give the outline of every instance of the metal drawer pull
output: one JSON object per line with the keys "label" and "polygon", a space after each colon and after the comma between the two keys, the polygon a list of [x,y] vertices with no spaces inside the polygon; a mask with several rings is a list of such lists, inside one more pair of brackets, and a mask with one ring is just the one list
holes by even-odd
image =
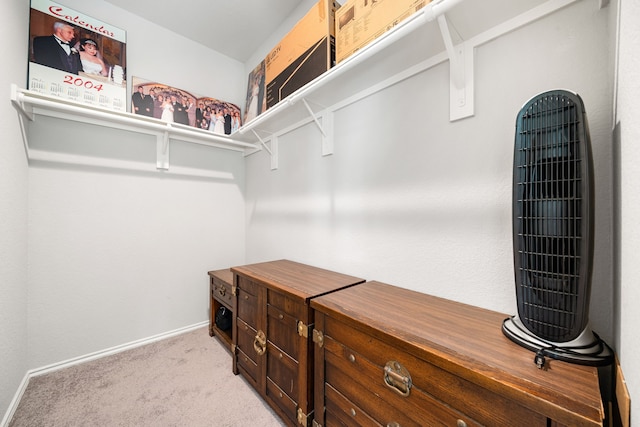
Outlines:
{"label": "metal drawer pull", "polygon": [[388,361],[384,369],[384,381],[387,386],[403,396],[408,397],[410,394],[410,390],[412,386],[412,382],[411,377],[407,369],[402,366],[398,361]]}
{"label": "metal drawer pull", "polygon": [[395,422],[391,422],[387,424],[387,427],[401,427],[399,423]]}
{"label": "metal drawer pull", "polygon": [[467,427],[467,426],[466,422],[460,419],[458,419],[456,424],[457,426],[458,427]]}
{"label": "metal drawer pull", "polygon": [[266,337],[263,331],[258,331],[257,335],[255,336],[253,345],[254,349],[259,356],[264,354],[266,350]]}

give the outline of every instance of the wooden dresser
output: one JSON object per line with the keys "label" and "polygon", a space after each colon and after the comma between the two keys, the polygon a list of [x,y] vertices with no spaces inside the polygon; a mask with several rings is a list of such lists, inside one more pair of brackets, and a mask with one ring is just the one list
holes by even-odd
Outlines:
{"label": "wooden dresser", "polygon": [[309,426],[313,419],[313,345],[311,337],[315,315],[309,304],[312,298],[363,282],[362,279],[286,260],[281,260],[236,267],[232,268],[237,299],[233,330],[233,372],[242,374],[288,426],[302,425]]}
{"label": "wooden dresser", "polygon": [[577,365],[554,360],[547,360],[548,370],[539,370],[533,362],[534,354],[508,340],[501,332],[501,325],[506,315],[376,282],[368,282],[311,300],[311,306],[315,311],[315,325],[313,333],[315,344],[315,411],[314,426],[454,426],[459,427],[480,425],[517,427],[600,426],[605,416],[600,394],[597,368]]}
{"label": "wooden dresser", "polygon": [[235,313],[235,297],[232,290],[233,278],[233,273],[228,269],[208,271],[210,282],[210,314],[209,335],[217,337],[222,344],[231,350],[232,340],[232,329],[222,330],[215,324],[215,316],[219,308],[222,306],[226,307],[232,314]]}

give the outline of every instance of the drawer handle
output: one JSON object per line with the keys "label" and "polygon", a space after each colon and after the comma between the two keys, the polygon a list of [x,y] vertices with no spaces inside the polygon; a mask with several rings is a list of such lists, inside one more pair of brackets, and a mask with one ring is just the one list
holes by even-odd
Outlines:
{"label": "drawer handle", "polygon": [[254,340],[253,346],[256,353],[260,356],[264,354],[266,350],[266,337],[263,331],[260,330],[255,337]]}
{"label": "drawer handle", "polygon": [[409,397],[412,385],[412,380],[410,374],[407,369],[402,366],[398,361],[390,361],[385,365],[384,372],[384,379],[385,385],[405,397]]}
{"label": "drawer handle", "polygon": [[391,422],[387,424],[387,427],[401,427],[399,423],[395,422]]}
{"label": "drawer handle", "polygon": [[224,286],[220,286],[220,289],[219,287],[218,291],[221,296],[225,296],[226,292],[226,288]]}

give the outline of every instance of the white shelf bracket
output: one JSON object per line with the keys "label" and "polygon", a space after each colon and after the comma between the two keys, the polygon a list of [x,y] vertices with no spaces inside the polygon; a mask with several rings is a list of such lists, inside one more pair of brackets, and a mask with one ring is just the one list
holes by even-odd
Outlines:
{"label": "white shelf bracket", "polygon": [[311,117],[322,134],[322,155],[324,156],[333,154],[333,111],[326,110],[320,115],[322,122],[318,121],[318,115],[315,114],[305,98],[301,99]]}
{"label": "white shelf bracket", "polygon": [[[163,170],[169,170],[169,129],[162,134],[157,134],[157,157],[156,168]],[[170,129],[170,123],[166,126]]]}
{"label": "white shelf bracket", "polygon": [[19,93],[17,85],[13,84],[11,86],[11,100],[15,108],[25,117],[31,121],[35,121],[34,120],[33,106],[31,104],[25,105],[23,100],[24,96],[23,94]]}
{"label": "white shelf bracket", "polygon": [[334,143],[334,112],[326,109],[322,115],[322,123],[325,131],[322,138],[322,156],[333,155]]}
{"label": "white shelf bracket", "polygon": [[271,149],[267,144],[254,129],[251,130],[258,140],[263,148],[270,154],[271,166],[271,170],[275,170],[278,169],[278,139],[277,135],[271,135],[269,138]]}
{"label": "white shelf bracket", "polygon": [[278,168],[278,136],[274,134],[271,138],[271,170],[277,170]]}
{"label": "white shelf bracket", "polygon": [[316,115],[311,108],[305,98],[302,98],[303,103],[305,106],[311,117],[322,134],[324,136],[326,136],[325,130],[324,130],[322,125],[319,121]]}
{"label": "white shelf bracket", "polygon": [[464,42],[454,46],[446,17],[443,13],[437,17],[437,19],[449,59],[450,65],[450,120],[453,121],[472,116],[474,115],[474,47]]}
{"label": "white shelf bracket", "polygon": [[33,108],[31,104],[25,107],[23,100],[23,96],[18,91],[17,85],[13,84],[11,86],[11,101],[18,112],[18,116],[26,158],[29,159],[30,155],[29,141],[27,127],[25,123],[25,118],[31,121],[34,120]]}
{"label": "white shelf bracket", "polygon": [[263,148],[270,154],[272,154],[271,150],[267,145],[265,142],[259,135],[256,131],[252,129],[251,131],[256,137],[260,143]]}

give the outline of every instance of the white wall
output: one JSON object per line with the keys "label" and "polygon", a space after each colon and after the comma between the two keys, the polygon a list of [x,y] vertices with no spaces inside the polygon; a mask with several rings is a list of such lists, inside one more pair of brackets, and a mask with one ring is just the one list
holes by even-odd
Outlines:
{"label": "white wall", "polygon": [[[0,236],[0,414],[7,408],[25,371],[207,319],[206,270],[246,262],[288,258],[509,313],[515,312],[511,250],[510,205],[513,128],[516,112],[527,99],[541,91],[557,87],[575,89],[584,99],[590,121],[596,169],[596,260],[591,318],[595,330],[616,346],[632,396],[640,394],[636,335],[640,321],[633,302],[638,300],[636,253],[640,250],[640,240],[635,220],[640,209],[636,188],[639,126],[634,114],[638,96],[639,7],[633,0],[623,0],[617,123],[620,165],[619,289],[614,289],[612,200],[614,196],[611,121],[613,89],[610,8],[598,11],[596,0],[589,0],[479,48],[476,57],[476,117],[453,123],[448,122],[448,66],[443,64],[336,113],[335,155],[320,157],[320,136],[312,125],[280,138],[280,170],[271,172],[266,153],[254,154],[245,162],[233,154],[186,144],[172,144],[171,163],[210,177],[158,173],[153,170],[154,141],[147,137],[71,124],[71,136],[63,136],[60,123],[40,119],[30,135],[35,146],[51,142],[62,151],[81,144],[86,155],[95,156],[105,141],[115,146],[108,156],[150,163],[148,172],[36,162],[27,170],[17,118],[8,101],[0,105]],[[66,0],[65,4],[128,30],[128,72],[243,105],[247,73],[255,63],[239,64],[102,2]],[[12,66],[0,69],[0,81],[7,97],[9,83],[26,83],[26,41],[25,51],[4,49]],[[10,0],[2,22],[20,47],[21,34],[26,36],[28,3]],[[273,43],[267,42],[255,57],[262,57]],[[287,32],[283,25],[274,42]],[[194,60],[199,66],[183,68]]]}
{"label": "white wall", "polygon": [[[27,165],[17,116],[9,101],[10,83],[25,80],[27,66],[24,53],[18,49],[4,49],[3,65],[0,69],[0,134],[2,138],[0,145],[0,422],[26,372],[27,366],[27,180]],[[3,12],[0,17],[0,26],[9,34],[26,34],[28,15],[28,3],[21,0],[10,0],[3,3]],[[22,42],[16,45],[26,47],[26,43]]]}
{"label": "white wall", "polygon": [[638,362],[640,344],[637,338],[640,327],[640,316],[637,304],[640,299],[640,264],[637,257],[640,252],[640,229],[638,225],[640,214],[640,195],[638,181],[640,174],[640,122],[637,114],[640,96],[640,58],[638,54],[640,50],[640,4],[633,0],[621,0],[619,75],[617,97],[617,119],[616,126],[618,161],[619,187],[619,226],[617,232],[619,239],[620,263],[618,312],[616,318],[620,325],[617,349],[632,401],[632,425],[640,425],[640,366]]}
{"label": "white wall", "polygon": [[247,262],[284,258],[291,259],[504,312],[516,312],[511,233],[511,177],[515,120],[518,110],[531,97],[547,89],[566,88],[578,92],[584,100],[590,121],[596,177],[596,234],[591,317],[594,329],[609,342],[614,337],[611,314],[613,294],[611,163],[612,60],[609,33],[609,9],[599,10],[597,1],[582,1],[477,49],[475,68],[475,117],[450,123],[448,62],[438,66],[336,112],[334,154],[325,158],[320,155],[320,134],[313,123],[279,138],[279,170],[270,171],[267,153],[256,153],[247,160]]}
{"label": "white wall", "polygon": [[[30,146],[58,155],[79,154],[102,166],[86,166],[47,161],[33,161],[29,170],[28,204],[28,246],[29,268],[28,301],[28,323],[28,368],[37,368],[205,321],[208,317],[208,271],[244,263],[244,163],[242,153],[179,142],[171,142],[169,173],[155,170],[156,144],[155,138],[130,132],[38,116],[30,131]],[[105,2],[66,0],[65,5],[127,31],[127,74],[162,82],[200,94],[238,103],[244,92],[243,64],[127,13]],[[115,167],[123,161],[135,164],[134,169]],[[17,62],[26,62],[26,49]],[[26,27],[17,34],[29,34]]]}

